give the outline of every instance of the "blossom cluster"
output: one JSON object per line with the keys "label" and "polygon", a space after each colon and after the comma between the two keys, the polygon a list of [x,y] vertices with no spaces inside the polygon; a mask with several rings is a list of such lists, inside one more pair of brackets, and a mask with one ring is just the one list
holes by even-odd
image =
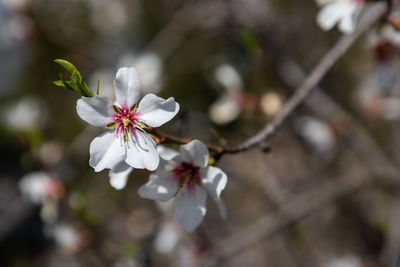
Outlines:
{"label": "blossom cluster", "polygon": [[109,169],[110,184],[117,189],[125,188],[128,176],[134,169],[158,170],[150,176],[149,181],[139,189],[139,195],[145,198],[161,201],[166,201],[176,197],[175,220],[187,231],[193,231],[201,222],[206,213],[206,205],[207,193],[216,203],[222,217],[226,217],[225,207],[220,198],[221,191],[226,187],[227,177],[225,173],[217,167],[209,166],[209,152],[205,144],[197,140],[181,146],[179,152],[159,146],[146,131],[150,127],[158,127],[171,120],[179,110],[179,105],[172,97],[164,99],[152,94],[145,95],[139,102],[141,85],[138,73],[134,68],[123,67],[119,69],[114,80],[115,98],[114,103],[107,97],[99,95],[88,97],[82,96],[77,102],[77,112],[80,117],[91,125],[104,128],[104,132],[95,138],[90,145],[90,156],[89,165],[97,172]]}

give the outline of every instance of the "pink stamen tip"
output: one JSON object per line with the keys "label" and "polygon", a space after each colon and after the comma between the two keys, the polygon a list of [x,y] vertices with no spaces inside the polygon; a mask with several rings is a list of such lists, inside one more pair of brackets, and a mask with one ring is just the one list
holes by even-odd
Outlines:
{"label": "pink stamen tip", "polygon": [[138,116],[130,111],[129,107],[125,106],[123,106],[118,113],[115,113],[112,118],[113,118],[114,122],[117,123],[116,132],[117,137],[120,137],[124,135],[124,133],[132,133],[135,129],[135,123],[138,119]]}

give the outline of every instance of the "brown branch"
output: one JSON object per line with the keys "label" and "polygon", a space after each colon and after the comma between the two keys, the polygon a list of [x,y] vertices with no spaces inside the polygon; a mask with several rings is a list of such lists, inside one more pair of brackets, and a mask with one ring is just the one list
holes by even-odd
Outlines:
{"label": "brown branch", "polygon": [[342,178],[334,182],[328,182],[313,191],[301,196],[293,198],[289,203],[283,204],[278,211],[266,215],[254,223],[241,228],[241,230],[219,241],[212,249],[209,254],[208,261],[202,266],[218,266],[218,263],[226,259],[243,251],[248,247],[270,237],[287,228],[301,221],[327,205],[352,194],[368,183],[363,175],[357,175],[353,174]]}
{"label": "brown branch", "polygon": [[[381,176],[385,178],[385,182],[389,183],[396,180],[400,177],[400,169],[385,154],[370,135],[368,131],[360,121],[321,90],[318,86],[315,92],[306,99],[304,103],[318,117],[328,122],[332,125],[341,125],[340,135],[349,143],[349,147],[356,153],[373,175],[377,176]],[[277,74],[282,82],[291,90],[295,90],[300,83],[305,79],[306,75],[302,68],[294,60],[283,53],[277,45],[269,37],[270,33],[261,33],[265,40],[263,49],[272,55],[272,61],[273,67],[277,70]],[[288,68],[293,75],[286,75]]]}
{"label": "brown branch", "polygon": [[[233,151],[236,152],[247,150],[258,145],[274,134],[279,127],[283,124],[294,111],[304,100],[311,93],[315,90],[317,85],[338,60],[345,54],[356,40],[373,25],[385,14],[386,8],[379,6],[379,8],[368,10],[370,14],[368,14],[368,20],[363,22],[353,34],[349,35],[343,35],[339,41],[332,47],[316,66],[291,98],[287,102],[270,123],[265,126],[262,130],[242,143],[234,147]],[[225,152],[229,154],[233,152]]]}
{"label": "brown branch", "polygon": [[[378,5],[374,8],[369,9],[364,17],[367,20],[360,21],[360,25],[356,31],[350,35],[343,35],[340,39],[326,54],[315,67],[297,90],[295,94],[291,97],[273,119],[270,123],[269,123],[260,131],[240,144],[233,146],[223,146],[211,144],[207,144],[207,146],[213,154],[213,156],[217,161],[223,154],[232,154],[246,151],[254,147],[264,145],[267,139],[273,135],[279,128],[290,116],[303,101],[316,89],[318,84],[328,72],[335,64],[349,49],[359,37],[381,19],[386,13],[387,9],[382,5]],[[151,127],[148,131],[158,138],[157,143],[165,143],[184,144],[190,142],[191,139],[174,137],[156,131]],[[268,147],[263,150],[270,150]]]}
{"label": "brown branch", "polygon": [[[181,145],[189,143],[192,139],[188,138],[182,138],[165,134],[158,131],[155,128],[151,127],[146,127],[146,132],[150,133],[157,144],[176,144]],[[206,145],[210,151],[214,152],[215,153],[220,153],[224,151],[224,149],[228,149],[230,148],[226,147],[207,143]]]}
{"label": "brown branch", "polygon": [[[372,172],[376,175],[372,176],[365,173],[361,175],[350,175],[333,183],[330,182],[315,191],[296,198],[276,212],[267,215],[253,224],[244,228],[239,232],[227,237],[216,244],[211,250],[209,261],[205,263],[205,266],[215,266],[218,262],[238,253],[246,248],[263,240],[300,221],[309,216],[326,205],[334,202],[355,192],[365,185],[374,182],[388,182],[395,181],[398,176],[398,170],[390,164],[384,164],[386,171],[384,171],[380,168],[373,168]],[[316,87],[318,83],[326,73],[334,64],[350,47],[359,36],[381,18],[385,11],[383,8],[373,10],[373,14],[369,16],[369,20],[363,23],[360,27],[357,32],[350,36],[344,36],[328,53],[315,68],[310,75],[303,83],[298,90],[276,117],[258,133],[244,142],[243,144],[236,146],[237,150],[246,150],[257,145],[275,133],[276,129],[286,120],[295,109]],[[367,138],[361,138],[366,139],[370,149],[376,152],[380,152],[380,150],[375,148],[375,144]],[[377,153],[378,162],[382,162],[387,163],[386,158],[379,153]],[[356,135],[365,137],[362,126],[360,131],[356,131]],[[386,178],[386,174],[389,179],[378,179],[381,178]],[[389,165],[389,171],[386,170]]]}

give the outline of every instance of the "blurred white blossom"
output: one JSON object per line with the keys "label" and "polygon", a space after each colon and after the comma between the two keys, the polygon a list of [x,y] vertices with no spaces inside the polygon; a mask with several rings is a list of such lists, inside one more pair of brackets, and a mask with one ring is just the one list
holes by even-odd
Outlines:
{"label": "blurred white blossom", "polygon": [[221,85],[228,91],[234,92],[241,91],[243,86],[243,83],[241,78],[239,74],[235,68],[232,65],[228,64],[222,64],[216,68],[214,75],[217,82]]}
{"label": "blurred white blossom", "polygon": [[180,154],[176,151],[162,147],[159,148],[161,160],[159,169],[149,177],[149,181],[144,185],[140,187],[138,192],[141,197],[161,201],[166,201],[175,198],[175,219],[179,225],[189,232],[193,231],[202,221],[206,213],[206,206],[207,194],[214,200],[219,210],[221,217],[226,218],[226,212],[224,204],[220,198],[220,194],[225,187],[227,182],[227,176],[223,171],[216,167],[212,166],[208,166],[209,152],[206,146],[201,142],[196,139],[187,144],[180,146]]}
{"label": "blurred white blossom", "polygon": [[217,82],[224,90],[224,92],[220,98],[210,106],[208,113],[210,118],[213,123],[220,125],[225,125],[230,123],[237,119],[241,113],[242,109],[240,101],[242,97],[243,83],[241,78],[238,72],[232,65],[228,64],[222,64],[217,67],[214,73],[214,77]]}
{"label": "blurred white blossom", "polygon": [[156,235],[154,243],[154,248],[158,253],[167,255],[173,252],[177,245],[181,236],[180,232],[175,225],[168,222],[167,222],[163,224],[162,225],[160,229]]}
{"label": "blurred white blossom", "polygon": [[237,119],[241,112],[241,108],[239,104],[233,97],[227,96],[223,96],[223,97],[219,99],[210,106],[209,111],[209,116],[212,121],[216,124],[221,125],[225,125]]}
{"label": "blurred white blossom", "polygon": [[398,46],[400,46],[400,32],[397,30],[393,28],[393,26],[385,24],[384,24],[379,31],[380,31],[381,38],[383,38]]}
{"label": "blurred white blossom", "polygon": [[19,187],[24,196],[28,198],[31,201],[36,204],[43,204],[46,200],[51,198],[54,199],[58,199],[62,196],[64,192],[64,188],[61,182],[53,178],[47,173],[38,171],[39,172],[33,172],[26,175],[22,177],[19,183]]}
{"label": "blurred white blossom", "polygon": [[29,173],[21,178],[19,182],[19,188],[24,197],[30,201],[35,204],[41,204],[41,209],[40,214],[42,219],[46,222],[52,222],[57,218],[58,214],[58,202],[60,198],[64,195],[65,190],[63,184],[59,181],[53,178],[48,173],[37,171],[39,172],[35,172]]}
{"label": "blurred white blossom", "polygon": [[381,102],[382,112],[382,118],[386,120],[396,120],[400,119],[400,99],[397,97],[384,97],[386,98],[382,98]]}
{"label": "blurred white blossom", "polygon": [[333,151],[336,144],[336,138],[330,126],[326,123],[322,121],[312,117],[300,117],[296,122],[296,127],[301,136],[319,153],[328,157],[329,157],[331,152]]}
{"label": "blurred white blossom", "polygon": [[81,248],[83,243],[81,234],[73,225],[65,223],[56,223],[58,224],[51,225],[46,229],[47,235],[54,239],[54,240],[63,252],[70,254],[77,253]]}
{"label": "blurred white blossom", "polygon": [[5,123],[13,130],[25,131],[29,131],[36,130],[43,126],[46,120],[46,114],[42,104],[37,98],[28,96],[21,99],[17,102],[13,104],[6,106],[5,110],[3,113]]}
{"label": "blurred white blossom", "polygon": [[89,7],[91,8],[90,17],[92,23],[94,27],[99,33],[109,35],[114,35],[120,32],[128,26],[129,19],[134,15],[127,13],[126,2],[118,0],[109,1],[105,0],[89,0]]}
{"label": "blurred white blossom", "polygon": [[276,114],[281,108],[283,104],[282,99],[282,97],[278,94],[274,92],[266,92],[268,93],[264,93],[261,97],[260,103],[260,107],[263,113],[268,116],[272,116]]}
{"label": "blurred white blossom", "polygon": [[143,93],[158,93],[162,88],[162,61],[161,57],[157,54],[152,52],[147,52],[136,55],[130,53],[126,53],[122,55],[119,61],[119,66],[131,66],[135,67],[137,71],[142,82],[142,89],[141,87]]}
{"label": "blurred white blossom", "polygon": [[317,22],[322,29],[326,31],[332,29],[337,23],[340,30],[345,33],[350,33],[354,31],[356,27],[357,20],[360,13],[364,4],[364,0],[332,0],[327,3],[326,2],[317,15]]}

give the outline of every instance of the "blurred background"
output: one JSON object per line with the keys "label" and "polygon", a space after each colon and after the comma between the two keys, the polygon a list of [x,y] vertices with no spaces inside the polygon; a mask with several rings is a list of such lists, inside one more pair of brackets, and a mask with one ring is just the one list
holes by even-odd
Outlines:
{"label": "blurred background", "polygon": [[63,70],[52,61],[57,58],[66,59],[77,66],[92,91],[100,80],[100,94],[113,97],[112,82],[120,66],[136,66],[143,83],[143,94],[152,92],[164,97],[174,96],[181,107],[180,113],[160,130],[167,133],[218,144],[237,144],[254,134],[272,118],[318,61],[342,34],[336,30],[326,33],[317,27],[315,18],[319,8],[313,1],[263,0],[0,0],[0,7],[0,160],[0,266],[221,266],[350,267],[399,266],[400,246],[400,172],[397,167],[400,162],[400,99],[398,49],[400,35],[389,26],[380,26],[361,38],[327,75],[316,92],[297,110],[269,142],[270,152],[256,148],[244,153],[224,156],[218,164],[228,175],[228,184],[222,195],[228,209],[228,220],[221,220],[214,204],[209,200],[207,214],[201,226],[194,233],[185,233],[173,220],[173,206],[169,203],[159,203],[139,198],[136,189],[147,181],[149,171],[134,170],[125,189],[118,191],[110,187],[107,172],[96,173],[88,165],[90,141],[102,131],[78,119],[75,108],[78,94],[51,84]]}

